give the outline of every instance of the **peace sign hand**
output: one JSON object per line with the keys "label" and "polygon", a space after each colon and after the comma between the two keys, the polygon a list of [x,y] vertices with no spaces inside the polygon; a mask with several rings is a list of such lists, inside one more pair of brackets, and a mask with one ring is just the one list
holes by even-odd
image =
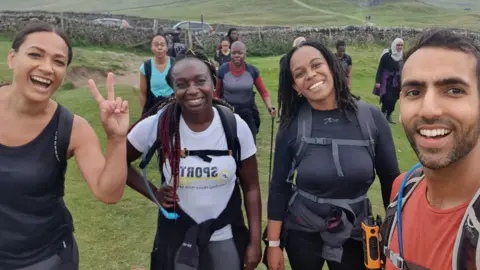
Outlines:
{"label": "peace sign hand", "polygon": [[129,126],[129,118],[128,101],[121,99],[123,98],[117,97],[115,99],[114,84],[113,73],[109,72],[107,76],[106,86],[107,90],[107,100],[104,99],[96,87],[95,83],[91,78],[88,82],[92,93],[99,106],[100,110],[100,115],[103,127],[106,133],[108,138],[124,137],[127,135]]}

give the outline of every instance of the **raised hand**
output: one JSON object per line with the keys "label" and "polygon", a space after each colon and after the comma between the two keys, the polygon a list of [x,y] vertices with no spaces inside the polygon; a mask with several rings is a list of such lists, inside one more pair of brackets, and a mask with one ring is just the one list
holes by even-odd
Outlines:
{"label": "raised hand", "polygon": [[107,76],[106,86],[107,90],[107,99],[105,100],[97,88],[95,83],[91,78],[88,82],[92,93],[99,106],[100,110],[100,115],[103,127],[107,135],[107,138],[111,138],[124,137],[127,135],[129,126],[129,116],[128,101],[121,99],[123,98],[117,97],[115,98],[113,73],[109,72]]}

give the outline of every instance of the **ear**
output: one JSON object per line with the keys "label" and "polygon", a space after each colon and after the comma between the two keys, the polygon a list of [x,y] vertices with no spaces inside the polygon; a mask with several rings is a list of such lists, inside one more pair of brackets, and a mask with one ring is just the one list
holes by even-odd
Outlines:
{"label": "ear", "polygon": [[10,50],[7,57],[7,62],[9,69],[13,69],[13,62],[15,55],[15,53],[13,49],[10,49]]}

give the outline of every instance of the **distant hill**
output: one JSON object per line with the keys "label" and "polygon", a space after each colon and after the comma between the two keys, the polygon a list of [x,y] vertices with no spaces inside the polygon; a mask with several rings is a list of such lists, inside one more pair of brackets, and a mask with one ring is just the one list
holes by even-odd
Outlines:
{"label": "distant hill", "polygon": [[[355,25],[364,24],[366,16],[371,16],[371,23],[380,26],[394,26],[419,27],[446,26],[461,27],[480,30],[480,0],[460,0],[456,1],[438,0],[244,0],[240,1],[232,0],[81,0],[24,0],[20,1],[8,0],[0,0],[0,10],[30,10],[103,12],[178,20],[199,20],[202,13],[206,22],[242,25],[287,25],[291,26],[308,25],[312,26]],[[370,3],[367,8],[365,3]],[[465,12],[466,8],[471,10]]]}

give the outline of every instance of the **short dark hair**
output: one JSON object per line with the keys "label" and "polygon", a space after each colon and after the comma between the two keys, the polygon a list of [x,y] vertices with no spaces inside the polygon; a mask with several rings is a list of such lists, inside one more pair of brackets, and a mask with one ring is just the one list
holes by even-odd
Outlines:
{"label": "short dark hair", "polygon": [[315,48],[322,54],[326,61],[331,72],[333,79],[336,101],[339,109],[345,114],[347,110],[356,112],[357,108],[355,101],[359,99],[350,92],[347,85],[346,71],[343,68],[335,55],[324,45],[318,42],[312,41],[307,41],[296,47],[292,48],[288,54],[286,54],[280,66],[278,96],[278,100],[280,116],[280,128],[286,128],[296,116],[301,105],[305,102],[307,102],[305,97],[298,96],[296,91],[293,88],[294,81],[292,73],[290,69],[290,62],[293,54],[302,47],[307,46]]}
{"label": "short dark hair", "polygon": [[409,57],[417,51],[423,48],[433,47],[434,48],[442,48],[450,50],[459,51],[469,54],[473,55],[477,61],[476,72],[478,80],[480,91],[480,47],[475,44],[473,40],[469,38],[455,33],[449,29],[431,29],[421,34],[414,44],[407,52],[405,56],[405,63]]}
{"label": "short dark hair", "polygon": [[68,58],[67,67],[71,63],[73,56],[72,47],[67,36],[63,30],[52,25],[44,22],[35,22],[28,25],[17,33],[14,38],[11,48],[16,52],[18,52],[18,50],[25,40],[30,34],[41,32],[45,32],[54,33],[64,40],[68,48]]}
{"label": "short dark hair", "polygon": [[166,41],[164,42],[167,42],[167,40],[165,36],[161,33],[154,33],[156,34],[152,35],[150,42],[151,43],[153,42],[154,38],[155,38],[158,36],[164,37],[162,38]]}
{"label": "short dark hair", "polygon": [[337,49],[341,46],[346,46],[346,42],[343,40],[338,40],[336,43],[336,47]]}

